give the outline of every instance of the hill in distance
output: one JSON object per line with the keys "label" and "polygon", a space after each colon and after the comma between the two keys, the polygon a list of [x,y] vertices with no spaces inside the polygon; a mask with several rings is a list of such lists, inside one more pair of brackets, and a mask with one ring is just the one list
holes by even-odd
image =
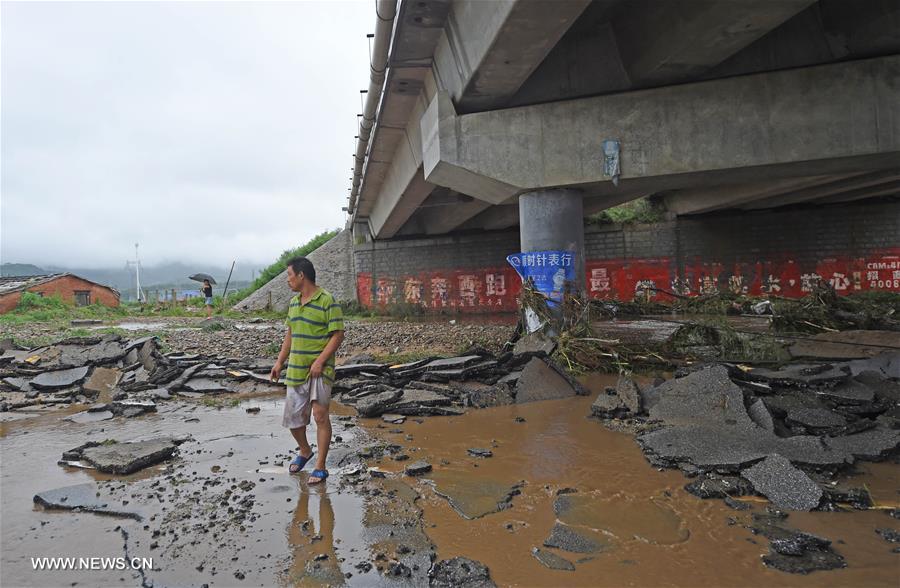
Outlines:
{"label": "hill in distance", "polygon": [[13,263],[3,263],[0,267],[0,277],[28,276],[33,275],[40,275],[48,273],[48,271],[40,267],[31,264]]}

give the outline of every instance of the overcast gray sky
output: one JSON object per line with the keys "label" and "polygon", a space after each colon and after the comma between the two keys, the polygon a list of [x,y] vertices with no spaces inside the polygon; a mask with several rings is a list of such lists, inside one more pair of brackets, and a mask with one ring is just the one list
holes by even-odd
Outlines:
{"label": "overcast gray sky", "polygon": [[261,266],[325,229],[342,227],[360,102],[359,90],[368,86],[368,42],[365,35],[374,29],[374,2],[323,2],[1,3],[2,183],[0,258],[4,262],[86,267],[119,266],[134,255],[133,244],[140,241],[142,261],[147,265],[171,260],[224,265],[234,259]]}

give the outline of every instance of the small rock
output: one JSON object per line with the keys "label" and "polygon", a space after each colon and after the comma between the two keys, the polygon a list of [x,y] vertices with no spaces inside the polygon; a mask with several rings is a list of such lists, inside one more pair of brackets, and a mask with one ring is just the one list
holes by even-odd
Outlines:
{"label": "small rock", "polygon": [[412,476],[416,476],[424,474],[432,471],[432,465],[425,461],[418,461],[407,466],[406,465],[405,471],[407,475]]}
{"label": "small rock", "polygon": [[467,448],[467,453],[472,456],[475,457],[487,458],[492,457],[493,454],[491,450],[479,448]]}
{"label": "small rock", "polygon": [[435,564],[429,572],[429,588],[495,588],[495,583],[491,580],[488,568],[479,562],[460,557],[447,560],[443,560]]}
{"label": "small rock", "polygon": [[886,528],[880,528],[876,529],[876,533],[882,537],[886,541],[893,543],[900,543],[900,531],[898,531]]}

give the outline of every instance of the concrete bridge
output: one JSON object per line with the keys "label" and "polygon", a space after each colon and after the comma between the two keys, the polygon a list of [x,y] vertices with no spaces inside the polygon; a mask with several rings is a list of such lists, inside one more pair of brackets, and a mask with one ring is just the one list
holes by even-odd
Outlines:
{"label": "concrete bridge", "polygon": [[[379,0],[372,64],[373,77],[362,119],[348,208],[356,242],[519,227],[521,250],[568,249],[576,252],[584,276],[583,216],[647,195],[658,195],[673,215],[689,215],[723,209],[755,210],[799,203],[853,201],[900,192],[900,0],[489,0]],[[604,140],[619,144],[619,176],[613,179],[605,168]]]}

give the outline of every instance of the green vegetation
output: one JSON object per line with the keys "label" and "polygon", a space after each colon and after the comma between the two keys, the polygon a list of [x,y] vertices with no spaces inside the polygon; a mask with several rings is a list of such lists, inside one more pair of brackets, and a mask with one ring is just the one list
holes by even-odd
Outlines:
{"label": "green vegetation", "polygon": [[128,316],[128,311],[125,307],[111,308],[98,303],[78,307],[64,301],[58,296],[43,297],[30,292],[24,292],[17,306],[13,311],[0,315],[0,324],[6,324],[17,325],[35,322],[66,322],[79,319],[113,320]]}
{"label": "green vegetation", "polygon": [[662,203],[647,197],[643,197],[605,210],[587,217],[588,222],[594,224],[622,224],[645,223],[656,223],[665,220],[665,209]]}
{"label": "green vegetation", "polygon": [[306,256],[331,239],[340,231],[336,229],[318,234],[305,244],[292,250],[285,250],[277,260],[263,270],[253,283],[247,287],[228,296],[227,304],[230,306],[242,300],[263,286],[284,271],[288,260],[297,256]]}

